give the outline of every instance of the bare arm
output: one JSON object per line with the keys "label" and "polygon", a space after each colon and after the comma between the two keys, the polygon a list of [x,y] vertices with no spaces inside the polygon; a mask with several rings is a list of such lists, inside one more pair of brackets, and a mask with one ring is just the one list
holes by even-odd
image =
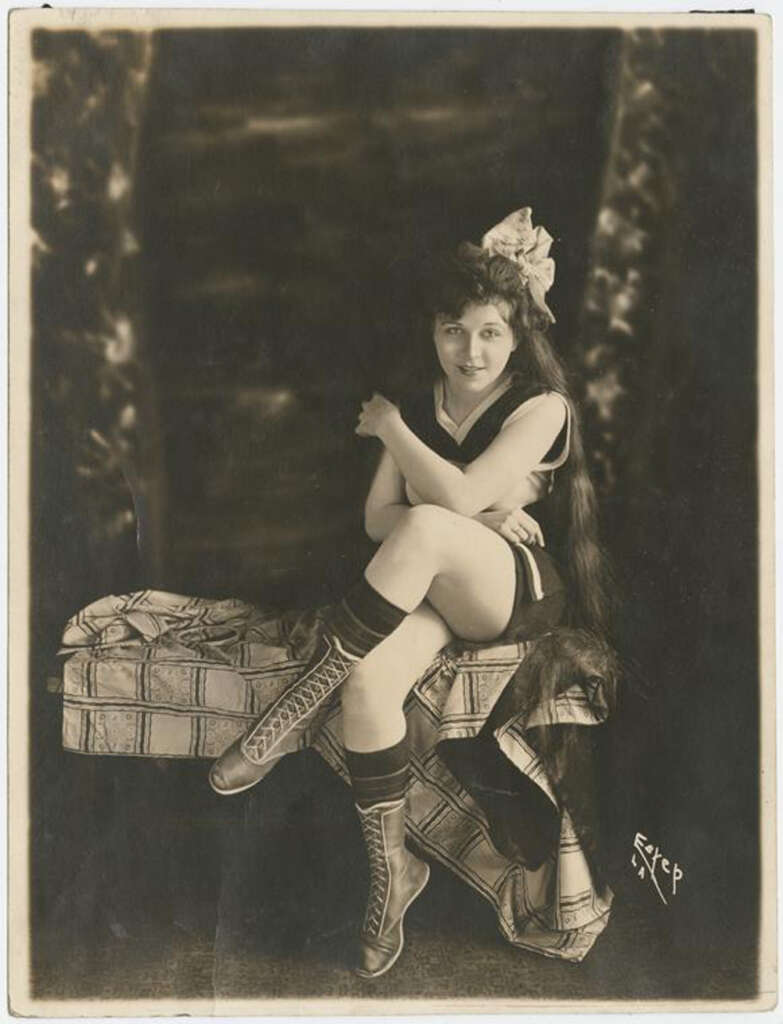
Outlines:
{"label": "bare arm", "polygon": [[390,534],[405,511],[409,506],[406,499],[404,481],[390,453],[384,448],[365,503],[365,530],[370,539],[379,544]]}
{"label": "bare arm", "polygon": [[379,395],[364,405],[358,432],[378,436],[383,442],[403,478],[408,481],[422,499],[470,517],[488,508],[508,491],[510,481],[518,479],[537,466],[551,446],[565,422],[566,408],[560,396],[552,395],[548,400],[537,403],[502,430],[485,452],[464,468],[457,467],[434,452],[407,427],[397,408]]}
{"label": "bare arm", "polygon": [[[388,451],[384,449],[365,503],[365,532],[376,543],[382,542],[392,531],[405,511],[410,507],[406,499],[405,482]],[[520,507],[506,511],[491,511],[477,513],[473,518],[515,544],[523,543],[545,545],[543,534],[537,521]]]}

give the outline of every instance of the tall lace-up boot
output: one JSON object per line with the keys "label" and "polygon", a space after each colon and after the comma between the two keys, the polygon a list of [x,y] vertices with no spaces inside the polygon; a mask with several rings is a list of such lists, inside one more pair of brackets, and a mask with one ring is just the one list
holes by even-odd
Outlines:
{"label": "tall lace-up boot", "polygon": [[312,720],[317,710],[347,677],[356,664],[399,625],[408,613],[385,599],[363,578],[330,613],[315,654],[302,675],[266,711],[246,735],[234,742],[213,765],[209,775],[210,784],[217,793],[224,795],[239,793],[256,784],[266,772],[266,766],[292,748],[296,739]]}
{"label": "tall lace-up boot", "polygon": [[376,804],[368,807],[356,805],[367,851],[370,871],[369,897],[360,938],[359,962],[355,972],[362,978],[375,978],[390,970],[400,955],[404,946],[403,920],[406,910],[427,884],[430,873],[429,866],[411,853],[405,846],[405,798],[394,801]]}

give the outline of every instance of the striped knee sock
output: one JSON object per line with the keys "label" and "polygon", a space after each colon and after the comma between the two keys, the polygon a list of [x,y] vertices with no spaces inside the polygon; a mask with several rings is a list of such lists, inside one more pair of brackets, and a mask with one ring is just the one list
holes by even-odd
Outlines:
{"label": "striped knee sock", "polygon": [[346,652],[356,657],[363,657],[387,636],[396,629],[408,613],[386,599],[363,577],[331,611],[327,623],[329,630],[335,635]]}
{"label": "striped knee sock", "polygon": [[241,751],[246,759],[259,765],[276,754],[282,741],[291,736],[301,733],[313,713],[348,676],[355,664],[395,629],[409,613],[388,602],[363,578],[328,615],[324,638],[305,671],[267,710],[242,740]]}
{"label": "striped knee sock", "polygon": [[387,749],[364,753],[346,750],[346,759],[356,804],[360,807],[365,808],[378,804],[400,800],[405,796],[409,772],[409,758],[407,736],[400,741]]}

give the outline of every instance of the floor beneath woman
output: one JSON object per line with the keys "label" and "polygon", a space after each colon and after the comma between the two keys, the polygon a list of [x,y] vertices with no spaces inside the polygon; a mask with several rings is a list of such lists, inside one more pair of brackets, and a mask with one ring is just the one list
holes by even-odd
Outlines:
{"label": "floor beneath woman", "polygon": [[492,907],[437,864],[429,885],[406,918],[406,948],[392,972],[369,983],[350,972],[356,933],[361,917],[367,878],[359,832],[348,791],[313,753],[290,758],[276,770],[277,780],[240,797],[220,800],[200,785],[207,766],[191,762],[135,762],[63,755],[71,781],[101,771],[99,786],[81,788],[112,817],[94,837],[81,837],[82,862],[56,884],[50,868],[46,913],[34,943],[35,995],[40,998],[266,999],[304,998],[570,1000],[605,999],[734,999],[754,996],[753,892],[743,893],[741,878],[729,888],[736,898],[723,926],[703,916],[693,885],[665,907],[647,880],[640,881],[631,867],[615,881],[616,905],[610,924],[584,962],[574,965],[511,947],[498,932]]}

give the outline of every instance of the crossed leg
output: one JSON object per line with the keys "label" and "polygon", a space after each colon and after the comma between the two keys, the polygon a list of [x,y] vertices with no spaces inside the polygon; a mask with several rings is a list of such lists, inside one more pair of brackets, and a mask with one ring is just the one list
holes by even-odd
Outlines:
{"label": "crossed leg", "polygon": [[[347,727],[346,746],[357,753],[399,740],[404,732],[403,701],[411,686],[452,634],[473,641],[492,640],[503,632],[512,612],[516,579],[513,553],[504,539],[481,524],[433,505],[419,505],[407,511],[366,568],[365,577],[371,588],[401,613],[408,612],[397,627],[359,661],[346,670],[345,657],[331,649],[321,662],[306,670],[303,678],[309,687],[317,677],[319,694],[342,684]],[[264,754],[254,761],[243,753],[243,740],[236,741],[211,768],[210,781],[216,791],[226,794],[249,788],[263,775],[263,758],[272,756],[284,726],[287,735],[307,718],[300,713],[301,694],[291,692],[302,684],[299,680],[253,727]]]}
{"label": "crossed leg", "polygon": [[425,601],[402,621],[400,626],[366,656],[353,670],[341,689],[344,741],[347,748],[358,753],[368,752],[391,747],[402,739],[406,730],[403,705],[409,691],[438,653],[452,638],[452,633],[439,613]]}
{"label": "crossed leg", "polygon": [[513,555],[507,543],[495,533],[479,523],[436,506],[420,505],[410,510],[379,549],[364,573],[370,585],[399,607],[415,607],[396,630],[361,660],[343,685],[341,692],[345,745],[355,752],[378,750],[398,743],[406,731],[402,707],[408,692],[435,656],[455,635],[473,641],[491,640],[502,633],[512,613],[516,581]]}
{"label": "crossed leg", "polygon": [[[455,635],[474,641],[492,640],[503,632],[513,609],[516,575],[513,555],[506,542],[483,525],[435,506],[421,505],[407,511],[368,565],[361,590],[383,608],[392,631],[368,627],[385,625],[381,615],[364,625],[360,614],[370,603],[353,608],[344,598],[346,617],[334,625],[334,645],[326,638],[326,652],[311,659],[312,664],[247,736],[269,757],[283,731],[301,727],[319,702],[340,686],[347,765],[371,868],[369,897],[361,934],[359,975],[368,979],[383,974],[395,963],[403,948],[403,915],[427,883],[430,868],[405,847],[405,811],[409,764],[403,704],[409,690],[439,650]],[[214,764],[210,779],[217,792],[240,792],[261,778],[263,761],[246,757],[240,739]],[[373,646],[355,641],[363,633],[385,638]],[[348,655],[339,642],[353,635],[355,647]],[[353,657],[357,650],[366,652],[359,662]]]}

